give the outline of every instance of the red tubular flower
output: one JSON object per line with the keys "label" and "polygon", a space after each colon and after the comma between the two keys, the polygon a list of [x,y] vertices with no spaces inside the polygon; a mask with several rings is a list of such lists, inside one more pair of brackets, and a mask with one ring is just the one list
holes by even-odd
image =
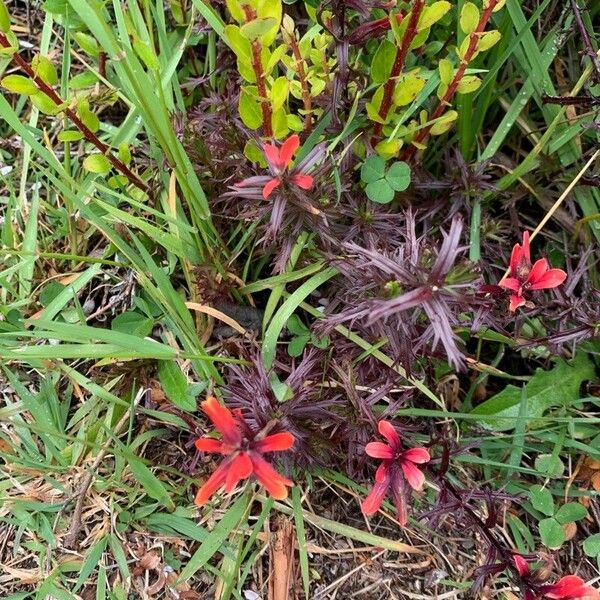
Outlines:
{"label": "red tubular flower", "polygon": [[564,576],[557,582],[553,584],[540,583],[536,578],[536,571],[532,572],[526,559],[516,553],[513,557],[514,564],[524,588],[524,600],[537,600],[544,598],[555,600],[600,600],[600,592],[594,588],[585,584],[585,583],[580,577],[573,575]]}
{"label": "red tubular flower", "polygon": [[524,231],[522,244],[515,244],[512,251],[510,262],[510,275],[501,280],[498,285],[513,292],[510,297],[510,311],[515,311],[519,306],[527,305],[528,301],[525,297],[528,291],[533,290],[548,289],[556,287],[564,282],[567,275],[562,269],[550,268],[547,259],[543,258],[536,261],[532,267],[530,252],[529,232]]}
{"label": "red tubular flower", "polygon": [[314,181],[313,176],[300,172],[289,172],[288,169],[292,161],[293,156],[301,143],[298,135],[294,134],[284,141],[281,147],[269,143],[263,144],[263,149],[272,177],[264,176],[250,177],[236,184],[235,187],[252,187],[258,185],[262,185],[262,195],[265,200],[270,196],[274,189],[281,185],[284,180],[289,182],[307,191],[312,188]]}
{"label": "red tubular flower", "polygon": [[291,433],[285,432],[273,434],[261,438],[260,434],[255,436],[248,427],[239,411],[233,413],[227,408],[222,406],[214,397],[210,397],[202,403],[202,408],[221,435],[221,440],[207,437],[196,440],[195,446],[199,451],[223,454],[225,458],[198,492],[194,502],[199,506],[203,506],[215,492],[222,487],[230,494],[240,481],[254,475],[259,482],[275,500],[284,500],[288,494],[287,487],[292,486],[293,482],[279,474],[263,456],[264,453],[289,450],[294,444],[295,438]]}
{"label": "red tubular flower", "polygon": [[392,425],[387,421],[381,420],[378,425],[378,430],[388,443],[378,442],[368,443],[365,448],[366,453],[372,457],[382,459],[375,476],[375,483],[371,491],[361,506],[363,514],[368,516],[374,514],[379,509],[386,494],[390,491],[397,510],[397,519],[403,527],[407,521],[406,497],[410,495],[410,488],[417,490],[422,489],[425,479],[424,473],[415,465],[429,462],[430,458],[429,452],[423,448],[403,448],[400,437]]}

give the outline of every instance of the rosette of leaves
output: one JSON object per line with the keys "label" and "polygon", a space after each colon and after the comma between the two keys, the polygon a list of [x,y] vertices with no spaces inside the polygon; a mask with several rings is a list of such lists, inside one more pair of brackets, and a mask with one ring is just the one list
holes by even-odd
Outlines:
{"label": "rosette of leaves", "polygon": [[380,156],[375,154],[368,157],[363,164],[361,168],[361,180],[366,184],[365,191],[370,200],[382,204],[387,204],[393,200],[395,193],[406,190],[410,184],[411,180],[411,174],[409,165],[401,161],[395,161],[388,167],[384,159]]}

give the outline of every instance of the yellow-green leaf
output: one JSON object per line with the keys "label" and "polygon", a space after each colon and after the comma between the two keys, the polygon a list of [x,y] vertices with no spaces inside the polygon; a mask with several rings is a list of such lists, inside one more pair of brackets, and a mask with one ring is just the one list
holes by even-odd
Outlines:
{"label": "yellow-green leaf", "polygon": [[131,161],[132,157],[130,149],[127,143],[123,142],[124,143],[119,144],[118,153],[120,159],[125,165],[129,165]]}
{"label": "yellow-green leaf", "polygon": [[136,53],[140,58],[143,62],[147,68],[154,71],[159,69],[160,64],[156,55],[150,45],[146,43],[139,39],[138,39],[133,42],[133,47]]}
{"label": "yellow-green leaf", "polygon": [[4,0],[0,0],[0,31],[6,33],[10,31],[11,22],[10,15],[6,6]]}
{"label": "yellow-green leaf", "polygon": [[447,85],[451,82],[454,76],[454,66],[450,60],[446,59],[441,59],[438,65],[438,68],[441,82]]}
{"label": "yellow-green leaf", "polygon": [[499,42],[502,37],[500,31],[496,30],[492,30],[481,35],[478,39],[477,46],[476,45],[477,52],[483,52],[489,49]]}
{"label": "yellow-green leaf", "polygon": [[384,140],[380,142],[375,146],[375,150],[377,154],[387,160],[397,155],[402,146],[402,141],[397,139],[391,140]]}
{"label": "yellow-green leaf", "polygon": [[58,76],[57,71],[53,63],[46,57],[42,55],[36,55],[33,59],[31,65],[36,75],[49,86],[55,86],[58,82]]}
{"label": "yellow-green leaf", "polygon": [[468,75],[463,77],[459,83],[457,88],[457,92],[461,94],[466,94],[471,93],[478,89],[481,86],[482,82],[477,76],[472,75]]}
{"label": "yellow-green leaf", "polygon": [[251,45],[247,38],[242,35],[238,26],[234,25],[227,25],[224,29],[224,31],[227,42],[238,58],[250,62],[252,55]]}
{"label": "yellow-green leaf", "polygon": [[108,159],[105,155],[101,154],[91,154],[84,159],[83,164],[83,168],[87,171],[93,173],[100,174],[104,174],[110,171],[111,165]]}
{"label": "yellow-green leaf", "polygon": [[64,130],[59,133],[58,136],[59,141],[66,142],[71,142],[78,141],[84,138],[83,134],[76,130]]}
{"label": "yellow-green leaf", "polygon": [[468,35],[475,31],[479,22],[480,14],[478,7],[472,2],[466,2],[463,6],[460,16],[460,26],[462,31],[467,35]]}
{"label": "yellow-green leaf", "polygon": [[32,79],[24,76],[12,74],[5,77],[0,81],[1,85],[9,91],[17,94],[32,95],[38,93],[38,88]]}
{"label": "yellow-green leaf", "polygon": [[429,6],[425,7],[419,19],[417,27],[418,31],[429,28],[445,16],[445,15],[452,7],[451,3],[445,0],[442,0],[435,2]]}
{"label": "yellow-green leaf", "polygon": [[423,88],[425,84],[425,80],[419,77],[415,74],[409,73],[402,77],[397,84],[394,91],[393,100],[394,104],[398,106],[406,106],[412,102]]}
{"label": "yellow-green leaf", "polygon": [[34,94],[30,96],[30,100],[37,109],[44,114],[55,115],[62,111],[69,103],[64,102],[57,106],[45,93],[39,91]]}
{"label": "yellow-green leaf", "polygon": [[286,113],[284,109],[280,109],[273,112],[271,121],[272,121],[273,134],[275,138],[280,139],[286,137],[289,132],[287,121],[287,117]]}
{"label": "yellow-green leaf", "polygon": [[451,128],[453,123],[458,117],[458,113],[454,110],[450,110],[438,120],[433,125],[430,131],[431,135],[440,135],[446,132]]}
{"label": "yellow-green leaf", "polygon": [[100,121],[96,114],[90,110],[89,103],[87,99],[84,98],[79,101],[76,112],[77,112],[77,115],[88,129],[94,133],[98,132],[100,125]]}
{"label": "yellow-green leaf", "polygon": [[75,39],[84,52],[93,57],[97,57],[100,51],[98,43],[95,38],[83,32],[75,32]]}
{"label": "yellow-green leaf", "polygon": [[383,83],[389,79],[397,51],[397,46],[388,40],[384,38],[376,51],[371,64],[371,78],[374,83]]}
{"label": "yellow-green leaf", "polygon": [[287,100],[289,89],[289,80],[285,77],[278,77],[273,83],[270,91],[271,101],[272,106],[274,111],[276,111],[283,107],[283,106]]}
{"label": "yellow-green leaf", "polygon": [[239,1],[237,0],[227,0],[226,4],[232,17],[239,23],[244,23],[246,20],[245,14],[243,10]]}
{"label": "yellow-green leaf", "polygon": [[303,130],[303,123],[301,119],[298,115],[292,114],[287,114],[286,119],[288,128],[293,131],[299,132]]}

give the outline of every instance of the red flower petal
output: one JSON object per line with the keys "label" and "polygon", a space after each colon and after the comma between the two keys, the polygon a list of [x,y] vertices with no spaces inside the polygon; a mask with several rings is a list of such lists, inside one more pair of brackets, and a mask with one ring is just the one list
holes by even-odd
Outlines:
{"label": "red flower petal", "polygon": [[513,291],[518,292],[521,287],[520,282],[516,278],[510,277],[506,277],[499,282],[498,285],[503,288],[512,290]]}
{"label": "red flower petal", "polygon": [[388,476],[389,467],[387,463],[383,462],[379,466],[376,471],[375,477],[375,481],[379,483],[381,483],[388,479],[389,474]]}
{"label": "red flower petal", "polygon": [[281,169],[280,164],[280,150],[276,145],[267,143],[263,145],[263,150],[266,158],[269,164],[273,169],[278,171]]}
{"label": "red flower petal", "polygon": [[280,163],[281,164],[280,169],[282,170],[286,168],[291,161],[294,154],[298,148],[300,144],[300,140],[298,135],[294,134],[284,141],[281,147],[279,155]]}
{"label": "red flower petal", "polygon": [[365,450],[366,454],[374,458],[387,459],[392,459],[395,457],[395,453],[393,449],[387,444],[380,442],[371,442],[366,445]]}
{"label": "red flower petal", "polygon": [[387,439],[392,448],[398,448],[400,445],[400,438],[397,432],[390,422],[384,420],[380,420],[378,424],[379,433]]}
{"label": "red flower petal", "polygon": [[280,185],[281,181],[279,178],[274,178],[267,182],[263,188],[262,193],[264,199],[268,199],[268,198],[274,189]]}
{"label": "red flower petal", "polygon": [[308,190],[312,188],[314,182],[314,178],[312,176],[303,174],[296,174],[291,177],[291,180],[294,184],[303,189]]}
{"label": "red flower petal", "polygon": [[523,577],[527,575],[530,571],[529,565],[527,561],[520,555],[516,554],[517,555],[513,555],[513,560],[520,576]]}
{"label": "red flower petal", "polygon": [[247,453],[241,452],[235,458],[228,463],[228,466],[225,483],[225,490],[228,494],[234,489],[238,482],[249,477],[252,473],[253,469],[252,463]]}
{"label": "red flower petal", "polygon": [[527,283],[533,284],[543,276],[547,272],[549,268],[549,264],[546,258],[542,258],[537,260],[529,272],[527,279]]}
{"label": "red flower petal", "polygon": [[250,456],[252,463],[254,473],[257,479],[265,488],[274,499],[281,500],[287,498],[288,493],[287,486],[294,486],[293,482],[279,474],[272,466],[258,454],[253,452]]}
{"label": "red flower petal", "polygon": [[387,481],[375,483],[371,491],[361,504],[361,510],[366,517],[376,513],[379,509],[388,489],[389,481]]}
{"label": "red flower petal", "polygon": [[198,450],[203,452],[218,453],[226,453],[228,452],[223,450],[230,450],[225,448],[222,441],[211,438],[200,438],[195,441],[195,445]]}
{"label": "red flower petal", "polygon": [[407,461],[403,461],[401,464],[402,469],[408,483],[414,490],[421,490],[425,481],[425,477],[422,471],[415,466],[414,463]]}
{"label": "red flower petal", "polygon": [[261,453],[279,451],[284,451],[289,449],[295,444],[295,438],[289,431],[280,433],[269,435],[263,439],[254,443],[253,449]]}
{"label": "red flower petal", "polygon": [[401,489],[397,488],[392,488],[392,493],[394,504],[396,508],[396,517],[400,525],[403,527],[407,524],[408,520],[408,515],[406,502],[406,498]]}
{"label": "red flower petal", "polygon": [[599,592],[590,586],[585,585],[585,582],[578,576],[570,575],[561,578],[557,583],[551,585],[543,586],[543,593],[548,598],[560,600],[586,600],[600,597]]}
{"label": "red flower petal", "polygon": [[510,298],[509,310],[512,312],[516,311],[517,308],[525,304],[526,304],[526,299],[518,295],[511,295]]}
{"label": "red flower petal", "polygon": [[520,244],[515,244],[512,250],[510,260],[510,272],[511,276],[515,277],[517,275],[518,267],[520,263],[522,255],[522,249]]}
{"label": "red flower petal", "polygon": [[229,458],[219,465],[219,466],[199,490],[195,498],[195,504],[198,506],[203,506],[212,495],[224,484],[229,466]]}
{"label": "red flower petal", "polygon": [[429,462],[431,459],[429,452],[424,448],[411,448],[403,453],[402,458],[411,462],[420,464]]}
{"label": "red flower petal", "polygon": [[530,289],[534,290],[543,289],[550,289],[560,285],[567,279],[567,273],[560,269],[553,268],[546,271],[541,277],[531,284]]}
{"label": "red flower petal", "polygon": [[526,262],[527,264],[531,264],[530,249],[530,235],[528,231],[523,231],[523,241],[521,251],[522,257]]}
{"label": "red flower petal", "polygon": [[233,416],[230,410],[223,406],[213,397],[208,397],[207,400],[201,403],[202,408],[217,430],[221,433],[224,442],[230,445],[235,446],[241,442],[242,437],[238,425]]}

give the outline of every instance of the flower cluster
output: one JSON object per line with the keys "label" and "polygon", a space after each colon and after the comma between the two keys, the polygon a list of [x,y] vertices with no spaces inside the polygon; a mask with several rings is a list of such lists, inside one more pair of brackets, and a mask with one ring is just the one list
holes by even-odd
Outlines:
{"label": "flower cluster", "polygon": [[524,231],[522,244],[514,244],[510,260],[510,274],[499,282],[499,286],[511,291],[509,309],[513,311],[522,306],[532,307],[533,303],[528,298],[530,291],[555,288],[563,283],[568,275],[563,270],[550,267],[547,258],[540,258],[532,266],[530,251],[530,240],[529,231]]}
{"label": "flower cluster", "polygon": [[386,494],[390,492],[397,511],[398,522],[403,526],[407,523],[407,500],[411,494],[410,488],[414,490],[421,490],[425,480],[424,473],[415,465],[430,462],[430,453],[424,448],[413,448],[405,449],[397,432],[390,422],[383,420],[378,423],[378,430],[388,443],[378,442],[371,442],[367,444],[365,450],[368,455],[383,460],[376,471],[374,487],[362,504],[362,510],[365,515],[371,515],[378,511]]}
{"label": "flower cluster", "polygon": [[195,501],[198,506],[203,506],[219,488],[223,487],[227,493],[232,492],[239,482],[253,475],[272,497],[278,500],[284,500],[288,494],[287,487],[292,486],[293,482],[279,474],[263,456],[266,453],[289,450],[294,445],[295,437],[288,432],[284,432],[266,435],[264,430],[255,434],[247,425],[239,411],[231,411],[219,403],[216,398],[210,397],[202,403],[202,408],[221,435],[221,440],[210,437],[204,437],[196,440],[195,445],[197,449],[203,452],[218,453],[226,457],[198,492]]}

